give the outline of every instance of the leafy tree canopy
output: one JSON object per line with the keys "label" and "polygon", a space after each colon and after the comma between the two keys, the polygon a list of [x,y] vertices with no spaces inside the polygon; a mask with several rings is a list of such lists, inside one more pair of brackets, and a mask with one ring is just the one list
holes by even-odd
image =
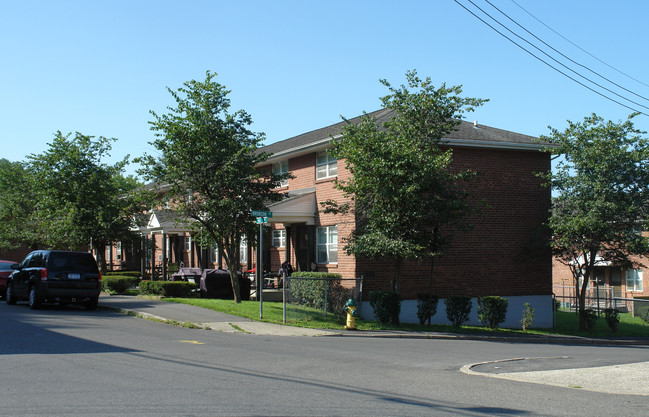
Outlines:
{"label": "leafy tree canopy", "polygon": [[625,122],[613,123],[593,114],[580,123],[569,122],[569,126],[563,131],[551,128],[550,135],[539,138],[554,145],[544,148],[547,152],[562,156],[554,172],[546,175],[548,183],[556,194],[549,223],[553,233],[552,248],[556,259],[571,267],[579,300],[580,323],[584,328],[585,293],[590,277],[598,259],[603,259],[628,268],[634,266],[633,255],[644,255],[649,253],[649,240],[639,232],[647,229],[649,217],[649,143],[642,135],[646,133],[635,129],[632,119],[637,115],[631,114]]}
{"label": "leafy tree canopy", "polygon": [[149,178],[170,185],[170,196],[175,204],[175,210],[180,214],[195,221],[195,227],[203,230],[223,255],[231,275],[235,300],[240,301],[238,280],[235,273],[240,269],[240,244],[243,237],[254,238],[255,227],[251,215],[251,210],[264,210],[269,203],[281,200],[284,196],[273,191],[286,176],[255,168],[270,156],[258,150],[265,137],[262,133],[254,133],[248,128],[252,123],[252,117],[244,110],[230,111],[229,89],[213,80],[217,74],[207,71],[205,81],[189,81],[177,90],[168,89],[176,103],[176,107],[168,107],[169,113],[161,115],[151,112],[154,120],[149,123],[157,138],[151,143],[161,154],[156,158],[147,154],[142,160],[144,167],[143,173]]}
{"label": "leafy tree canopy", "polygon": [[131,229],[135,214],[142,211],[148,204],[144,194],[135,191],[138,184],[135,179],[123,176],[123,171],[128,162],[128,156],[111,166],[102,160],[109,155],[112,144],[117,139],[89,136],[80,133],[63,135],[59,130],[45,152],[28,156],[26,168],[31,178],[31,194],[30,201],[34,208],[30,218],[30,227],[38,231],[38,245],[55,248],[80,248],[91,244],[98,249],[100,266],[104,269],[103,251],[106,245],[115,240],[125,240],[132,237]]}
{"label": "leafy tree canopy", "polygon": [[483,104],[486,100],[460,97],[462,90],[460,86],[435,88],[429,78],[421,80],[414,71],[406,72],[407,84],[394,89],[385,79],[380,81],[391,93],[381,98],[384,108],[395,110],[394,116],[382,124],[366,113],[358,124],[348,122],[343,128],[342,138],[333,140],[331,154],[344,161],[352,175],[351,179],[338,181],[336,185],[352,203],[329,201],[325,203],[328,211],[343,212],[351,209],[356,216],[356,228],[344,247],[351,253],[360,257],[377,258],[388,257],[397,260],[391,289],[398,293],[400,268],[403,259],[419,259],[439,254],[444,242],[441,228],[456,224],[463,218],[468,209],[468,196],[461,184],[475,174],[468,171],[453,171],[450,167],[452,160],[452,149],[443,149],[442,139],[458,125],[463,113]]}

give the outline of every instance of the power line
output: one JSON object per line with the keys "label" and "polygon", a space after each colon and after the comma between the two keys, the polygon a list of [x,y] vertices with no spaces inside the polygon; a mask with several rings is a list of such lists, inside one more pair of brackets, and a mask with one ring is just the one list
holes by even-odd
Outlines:
{"label": "power line", "polygon": [[[495,22],[512,34],[528,44],[549,58],[569,71],[587,81],[603,89],[616,96],[636,105],[649,110],[649,107],[632,100],[590,79],[569,67],[556,59],[526,39],[517,34],[477,5],[471,0],[466,0]],[[487,0],[484,1],[490,4]]]}
{"label": "power line", "polygon": [[511,0],[513,3],[534,19],[551,31],[572,45],[593,58],[617,72],[636,82],[645,86],[649,88],[649,85],[635,78],[616,68],[592,54],[573,42],[568,39],[546,24],[539,19],[515,1]]}
{"label": "power line", "polygon": [[[494,27],[458,1],[459,0],[454,0],[457,4],[494,31],[527,53],[567,78],[595,93],[606,99],[622,106],[637,113],[649,116],[649,114],[636,109],[618,101],[598,91],[574,78],[547,62],[530,51]],[[632,101],[627,99],[626,99],[628,101]]]}
{"label": "power line", "polygon": [[638,97],[649,101],[649,98],[645,97],[630,90],[618,84],[604,76],[584,65],[575,61],[562,53],[538,37],[517,22],[508,15],[501,10],[490,2],[489,0],[485,0],[487,3],[516,25],[539,41],[549,48],[574,64],[581,67],[614,85]]}

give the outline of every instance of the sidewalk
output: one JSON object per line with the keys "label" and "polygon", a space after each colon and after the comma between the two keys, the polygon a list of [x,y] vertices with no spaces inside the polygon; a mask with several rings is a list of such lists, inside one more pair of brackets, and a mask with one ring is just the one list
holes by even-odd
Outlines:
{"label": "sidewalk", "polygon": [[383,331],[364,331],[321,329],[312,329],[257,321],[189,305],[166,302],[160,300],[119,295],[109,295],[101,294],[99,301],[99,306],[117,311],[134,314],[166,321],[171,321],[191,323],[197,326],[214,330],[232,333],[245,333],[263,335],[292,336],[321,336],[366,337],[426,339],[472,340],[498,341],[516,343],[580,344],[619,345],[649,346],[649,338],[590,338],[575,336],[551,335],[515,335],[463,334],[436,332],[399,331],[395,330]]}

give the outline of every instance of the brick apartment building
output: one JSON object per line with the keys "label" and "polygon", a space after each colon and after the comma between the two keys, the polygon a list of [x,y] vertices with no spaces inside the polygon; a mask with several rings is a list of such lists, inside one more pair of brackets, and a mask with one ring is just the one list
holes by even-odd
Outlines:
{"label": "brick apartment building", "polygon": [[[472,228],[454,233],[451,246],[447,253],[435,259],[433,293],[440,297],[438,312],[433,318],[434,323],[447,323],[442,298],[454,295],[465,295],[475,298],[470,323],[477,323],[475,300],[478,296],[497,295],[507,297],[510,303],[505,327],[519,327],[524,303],[529,302],[536,310],[535,327],[552,327],[552,261],[550,253],[542,243],[545,238],[543,225],[550,210],[550,190],[541,185],[542,181],[535,173],[549,171],[551,155],[539,151],[541,146],[530,136],[463,121],[443,142],[453,149],[453,168],[474,170],[479,173],[475,186],[470,190],[478,209],[469,218]],[[354,218],[349,215],[323,214],[320,203],[329,199],[342,200],[342,194],[333,187],[334,181],[349,177],[343,161],[333,159],[327,152],[332,138],[340,134],[342,122],[265,146],[262,150],[273,155],[260,169],[269,168],[289,172],[294,176],[283,184],[277,191],[289,193],[287,199],[268,208],[273,213],[264,252],[264,270],[278,271],[282,262],[288,259],[295,269],[335,272],[346,278],[364,277],[363,292],[389,289],[393,261],[356,259],[344,250],[344,239],[354,228]],[[153,251],[149,250],[140,264],[155,268],[166,262],[182,262],[186,266],[216,267],[222,264],[216,251],[200,249],[188,230],[180,225],[170,212],[163,209],[150,214],[148,226],[140,230],[149,242],[157,242]],[[416,294],[429,291],[430,261],[405,263],[401,275],[402,310],[401,317],[402,322],[418,322]],[[254,267],[254,249],[243,244],[242,270]],[[393,110],[384,109],[371,113],[380,124],[394,115]],[[120,261],[125,265],[132,257],[120,250]],[[372,311],[369,305],[361,309],[366,317]]]}

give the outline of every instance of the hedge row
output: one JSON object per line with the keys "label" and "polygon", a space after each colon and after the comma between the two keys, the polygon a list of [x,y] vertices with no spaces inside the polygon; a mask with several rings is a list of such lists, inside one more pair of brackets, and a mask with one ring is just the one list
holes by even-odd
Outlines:
{"label": "hedge row", "polygon": [[102,276],[122,276],[133,277],[137,278],[141,277],[141,273],[138,271],[108,271]]}
{"label": "hedge row", "polygon": [[111,293],[116,293],[120,294],[124,293],[129,289],[133,288],[137,286],[139,280],[137,277],[129,276],[123,276],[111,275],[102,277],[102,290]]}
{"label": "hedge row", "polygon": [[196,284],[182,281],[146,281],[146,280],[139,283],[140,294],[147,295],[156,295],[166,297],[189,298],[195,296],[197,287]]}

